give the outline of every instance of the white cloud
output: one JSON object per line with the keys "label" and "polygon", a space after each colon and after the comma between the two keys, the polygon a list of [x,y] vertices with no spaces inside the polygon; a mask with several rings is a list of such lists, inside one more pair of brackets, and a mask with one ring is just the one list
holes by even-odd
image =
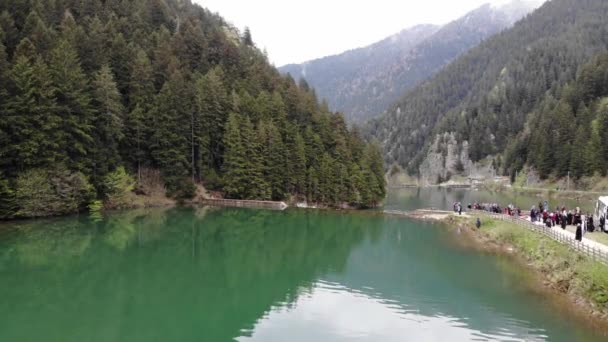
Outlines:
{"label": "white cloud", "polygon": [[337,53],[350,49],[367,45],[414,25],[423,23],[444,24],[461,16],[485,3],[503,3],[507,0],[372,0],[312,0],[304,1],[282,0],[193,0],[203,6],[222,15],[225,19],[241,29],[246,26],[250,27],[254,40],[259,47],[268,51],[270,60],[278,66],[289,63],[296,63]]}

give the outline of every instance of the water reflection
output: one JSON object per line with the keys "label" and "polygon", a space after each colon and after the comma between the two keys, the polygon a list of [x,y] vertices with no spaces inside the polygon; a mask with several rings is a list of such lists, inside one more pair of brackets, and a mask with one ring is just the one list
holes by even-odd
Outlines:
{"label": "water reflection", "polygon": [[336,284],[319,281],[312,290],[299,297],[297,302],[288,308],[282,306],[274,307],[271,312],[259,320],[252,331],[247,331],[237,341],[340,341],[353,340],[376,341],[545,341],[547,337],[542,329],[527,328],[522,322],[503,322],[506,327],[491,334],[475,330],[468,326],[468,318],[453,317],[439,313],[432,316],[425,316],[416,309],[395,301],[386,300]]}

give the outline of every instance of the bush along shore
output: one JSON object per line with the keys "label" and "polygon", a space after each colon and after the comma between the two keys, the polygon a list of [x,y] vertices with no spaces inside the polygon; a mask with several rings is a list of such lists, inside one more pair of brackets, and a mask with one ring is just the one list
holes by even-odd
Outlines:
{"label": "bush along shore", "polygon": [[490,249],[497,250],[512,254],[524,259],[527,265],[541,276],[545,285],[559,293],[566,294],[569,300],[582,311],[602,321],[608,321],[608,266],[592,260],[570,249],[566,246],[536,233],[525,229],[513,223],[482,218],[482,223],[480,229],[475,228],[475,218],[469,218],[449,216],[443,220],[448,224],[455,225],[469,233],[480,245]]}

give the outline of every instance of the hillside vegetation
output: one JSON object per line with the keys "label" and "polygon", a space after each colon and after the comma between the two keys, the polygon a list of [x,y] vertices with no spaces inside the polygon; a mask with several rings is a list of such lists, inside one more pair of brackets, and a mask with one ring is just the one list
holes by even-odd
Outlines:
{"label": "hillside vegetation", "polygon": [[293,197],[333,205],[348,203],[360,206],[375,206],[385,196],[382,158],[377,148],[364,142],[357,132],[348,129],[341,115],[332,113],[318,103],[313,90],[305,85],[299,87],[291,77],[282,77],[254,45],[249,29],[241,33],[218,16],[186,0],[16,0],[0,2],[0,218],[64,214],[84,209],[93,199],[116,200],[133,191],[145,195],[141,174],[157,174],[171,197],[192,198],[195,184],[199,182],[232,198],[284,200]]}
{"label": "hillside vegetation", "polygon": [[[387,162],[406,166],[411,174],[417,174],[437,138],[449,134],[457,143],[454,151],[438,150],[436,143],[432,150],[434,154],[460,155],[460,151],[466,151],[471,162],[476,162],[490,156],[499,172],[514,176],[526,164],[539,168],[544,178],[552,174],[564,175],[569,170],[577,176],[606,170],[605,157],[599,152],[604,133],[602,97],[606,96],[604,58],[600,56],[608,50],[608,2],[601,0],[551,0],[519,22],[512,28],[496,35],[456,60],[431,79],[409,92],[383,117],[368,124],[368,132],[381,140],[385,149]],[[467,160],[457,160],[451,165],[443,165],[453,174],[464,171],[461,165],[467,165]]]}
{"label": "hillside vegetation", "polygon": [[484,40],[507,28],[538,6],[538,0],[516,0],[502,6],[493,6],[486,4],[443,26],[429,25],[419,25],[405,30],[369,46],[348,51],[338,55],[326,57],[304,63],[284,66],[278,69],[284,73],[289,73],[296,78],[304,78],[317,92],[318,97],[327,99],[330,108],[344,113],[350,122],[363,122],[384,112],[407,91],[433,75],[461,54],[478,45]]}

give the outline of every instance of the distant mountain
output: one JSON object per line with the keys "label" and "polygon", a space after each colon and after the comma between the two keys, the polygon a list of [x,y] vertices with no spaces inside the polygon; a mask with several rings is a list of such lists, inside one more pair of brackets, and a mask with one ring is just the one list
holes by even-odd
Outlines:
{"label": "distant mountain", "polygon": [[509,29],[488,39],[451,63],[430,79],[409,91],[381,117],[373,120],[366,127],[366,132],[381,141],[385,149],[386,161],[406,167],[411,174],[418,174],[424,184],[445,181],[455,174],[472,175],[483,163],[503,174],[513,176],[527,166],[539,170],[541,177],[564,176],[570,171],[576,176],[607,172],[608,158],[608,108],[608,100],[602,102],[602,98],[608,96],[608,64],[605,57],[597,57],[608,52],[608,0],[551,0]]}
{"label": "distant mountain", "polygon": [[360,122],[382,113],[393,103],[408,90],[435,74],[440,69],[462,53],[476,46],[482,41],[508,27],[538,6],[539,1],[515,1],[504,6],[496,7],[487,4],[442,27],[431,25],[419,25],[396,34],[370,46],[348,51],[339,55],[327,57],[299,64],[286,65],[278,69],[283,73],[289,73],[296,78],[303,78],[316,89],[318,97],[326,99],[332,109],[343,112],[350,121]]}

